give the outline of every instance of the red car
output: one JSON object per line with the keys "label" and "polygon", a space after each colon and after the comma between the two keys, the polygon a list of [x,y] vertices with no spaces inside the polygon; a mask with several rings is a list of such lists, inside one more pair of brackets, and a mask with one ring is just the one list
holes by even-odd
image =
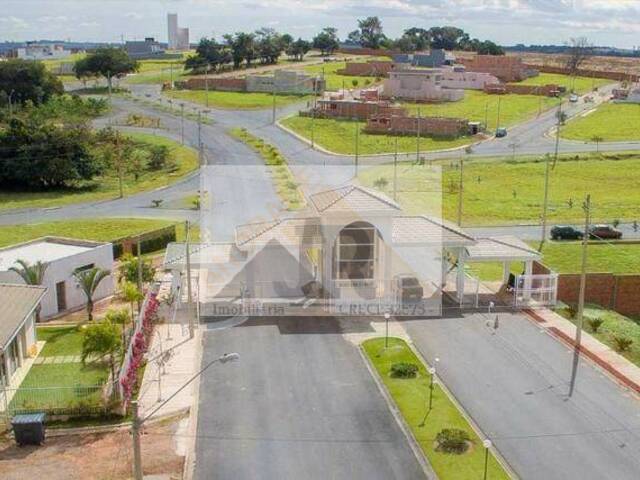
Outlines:
{"label": "red car", "polygon": [[589,238],[594,239],[618,239],[622,238],[622,232],[614,227],[607,225],[593,225],[589,230]]}

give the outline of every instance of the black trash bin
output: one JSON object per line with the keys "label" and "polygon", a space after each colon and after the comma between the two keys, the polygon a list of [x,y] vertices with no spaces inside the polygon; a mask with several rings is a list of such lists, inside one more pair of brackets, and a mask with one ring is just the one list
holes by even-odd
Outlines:
{"label": "black trash bin", "polygon": [[45,437],[45,413],[34,413],[32,414],[23,414],[14,416],[11,422],[16,441],[20,446],[27,445],[40,445],[44,443]]}

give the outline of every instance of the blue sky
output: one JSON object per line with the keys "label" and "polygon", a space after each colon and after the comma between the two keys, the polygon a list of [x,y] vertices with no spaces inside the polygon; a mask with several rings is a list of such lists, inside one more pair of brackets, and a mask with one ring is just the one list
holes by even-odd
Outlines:
{"label": "blue sky", "polygon": [[166,12],[178,12],[181,26],[190,27],[192,42],[204,36],[219,35],[239,30],[252,30],[266,25],[307,39],[327,25],[336,26],[343,38],[356,27],[356,19],[375,14],[382,19],[385,31],[390,36],[397,36],[406,28],[413,26],[429,27],[435,25],[451,24],[462,27],[473,36],[491,39],[504,44],[527,43],[564,43],[569,37],[586,36],[594,44],[627,47],[640,46],[640,0],[322,0],[57,0],[0,0],[0,40],[23,40],[49,38],[94,41],[117,41],[122,37],[132,39],[153,36],[162,41],[166,40]]}

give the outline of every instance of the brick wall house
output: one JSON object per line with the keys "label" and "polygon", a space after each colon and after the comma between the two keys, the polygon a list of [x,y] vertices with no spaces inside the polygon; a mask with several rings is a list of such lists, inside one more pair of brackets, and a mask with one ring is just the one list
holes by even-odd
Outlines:
{"label": "brick wall house", "polygon": [[379,114],[373,115],[368,119],[364,130],[368,133],[408,135],[416,135],[419,133],[426,136],[453,137],[469,134],[469,122],[465,119],[441,117],[414,117],[394,115],[387,115]]}
{"label": "brick wall house", "polygon": [[558,85],[554,84],[540,85],[505,84],[502,83],[486,84],[484,88],[485,93],[492,94],[507,94],[530,95],[534,95],[551,97],[555,97],[559,96],[563,89]]}
{"label": "brick wall house", "polygon": [[538,74],[536,70],[524,64],[520,57],[510,56],[476,55],[475,57],[460,59],[460,61],[469,71],[489,73],[504,82],[517,82]]}
{"label": "brick wall house", "polygon": [[425,69],[423,70],[403,70],[393,71],[389,73],[389,78],[384,81],[383,92],[383,97],[388,98],[400,98],[424,102],[433,102],[456,101],[461,100],[464,96],[464,90],[460,89],[451,89],[445,88],[442,84],[443,78],[442,71],[438,69]]}
{"label": "brick wall house", "polygon": [[353,99],[324,99],[318,101],[316,108],[306,112],[301,112],[301,116],[310,116],[314,115],[319,118],[340,118],[366,120],[371,116],[376,114],[385,115],[393,115],[406,116],[408,112],[404,108],[387,101],[365,101]]}

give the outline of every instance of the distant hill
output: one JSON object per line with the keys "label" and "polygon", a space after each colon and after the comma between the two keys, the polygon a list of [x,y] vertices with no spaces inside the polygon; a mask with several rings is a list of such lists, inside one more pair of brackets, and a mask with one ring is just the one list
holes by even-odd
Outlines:
{"label": "distant hill", "polygon": [[[512,46],[504,46],[505,51],[516,52],[544,53],[551,54],[561,54],[566,53],[569,47],[565,45],[530,45],[519,44]],[[623,57],[631,57],[633,58],[640,57],[640,49],[636,48],[632,49],[623,49],[615,47],[601,46],[595,46],[593,49],[593,54],[600,56]]]}

